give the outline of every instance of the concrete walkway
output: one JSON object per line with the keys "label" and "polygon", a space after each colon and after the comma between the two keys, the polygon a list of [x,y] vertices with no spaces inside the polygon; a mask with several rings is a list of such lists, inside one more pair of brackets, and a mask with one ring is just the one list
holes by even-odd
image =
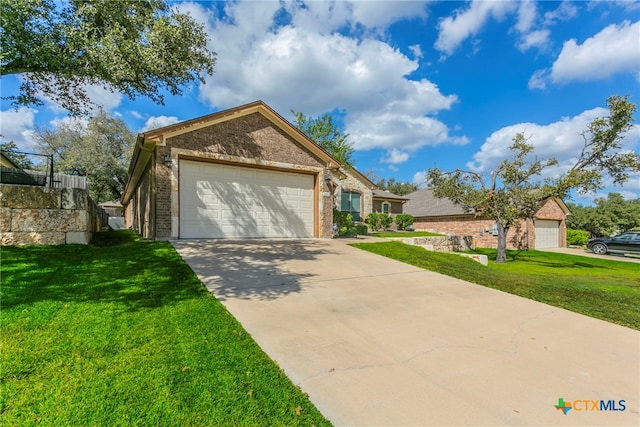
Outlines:
{"label": "concrete walkway", "polygon": [[[310,398],[319,410],[337,425],[640,425],[640,332],[406,265],[347,246],[345,240],[303,240],[295,241],[175,241],[174,246],[211,291],[242,324],[264,350]],[[591,401],[615,401],[615,409],[622,409],[619,401],[624,400],[625,411],[594,411]],[[554,407],[560,398],[577,405],[565,415]]]}

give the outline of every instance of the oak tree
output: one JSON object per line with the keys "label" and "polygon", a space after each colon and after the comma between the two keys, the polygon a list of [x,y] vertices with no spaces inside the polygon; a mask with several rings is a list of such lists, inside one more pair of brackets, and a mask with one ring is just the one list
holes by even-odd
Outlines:
{"label": "oak tree", "polygon": [[162,105],[164,99],[162,90],[174,95],[180,94],[184,85],[196,80],[203,82],[206,75],[214,73],[215,53],[207,49],[207,36],[203,28],[188,15],[179,13],[164,0],[69,0],[61,3],[53,0],[2,0],[0,6],[0,76],[19,74],[22,82],[18,93],[2,97],[13,100],[14,105],[40,105],[45,97],[57,103],[73,115],[89,113],[91,104],[86,89],[86,85],[99,85],[111,91],[118,91],[132,99],[143,95]]}
{"label": "oak tree", "polygon": [[504,160],[487,177],[479,172],[457,169],[448,173],[434,167],[427,171],[427,183],[434,188],[434,197],[448,198],[464,209],[477,215],[495,220],[498,233],[498,240],[496,262],[506,262],[507,233],[521,218],[531,218],[542,202],[551,197],[566,199],[573,190],[583,193],[601,189],[605,176],[610,176],[615,184],[621,184],[627,181],[631,172],[640,172],[640,156],[637,152],[621,150],[623,137],[631,129],[636,106],[628,97],[614,96],[607,99],[610,115],[592,120],[583,133],[584,144],[573,165],[566,171],[550,178],[541,179],[542,172],[559,163],[554,158],[540,159],[533,156],[534,147],[521,132],[515,136],[510,147],[514,157]]}
{"label": "oak tree", "polygon": [[53,129],[37,129],[37,140],[42,153],[54,155],[55,172],[84,176],[88,178],[90,196],[98,203],[120,199],[127,177],[135,136],[122,120],[112,117],[102,110],[90,120],[74,119],[63,122]]}

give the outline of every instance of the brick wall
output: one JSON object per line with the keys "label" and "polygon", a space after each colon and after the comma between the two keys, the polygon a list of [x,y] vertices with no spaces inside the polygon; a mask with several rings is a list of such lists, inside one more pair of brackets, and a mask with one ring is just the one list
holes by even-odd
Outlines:
{"label": "brick wall", "polygon": [[[330,189],[323,180],[324,163],[306,148],[286,134],[258,112],[227,121],[168,138],[165,146],[157,146],[151,161],[151,166],[147,171],[126,211],[125,222],[146,237],[161,239],[178,237],[179,211],[179,170],[181,158],[196,159],[245,166],[258,166],[283,170],[312,172],[316,174],[317,189],[318,223],[318,234],[322,237],[332,236],[333,210]],[[171,164],[165,164],[164,159],[167,154],[172,158]],[[148,175],[154,176],[151,180]]]}
{"label": "brick wall", "polygon": [[[477,218],[470,215],[460,216],[418,218],[414,219],[414,230],[419,231],[428,231],[443,234],[461,236],[472,236],[475,247],[497,248],[497,237],[491,234],[495,224],[495,220],[489,219]],[[518,222],[515,226],[510,228],[507,237],[508,248],[535,248],[535,229],[533,221],[526,219]],[[559,243],[561,247],[566,247],[566,215],[555,200],[548,198],[533,217],[539,219],[556,220],[560,222],[560,238]]]}
{"label": "brick wall", "polygon": [[2,184],[0,188],[0,239],[2,245],[29,245],[42,244],[47,245],[70,244],[88,244],[93,233],[99,231],[106,219],[102,217],[102,211],[90,198],[87,190],[74,188],[55,188]]}

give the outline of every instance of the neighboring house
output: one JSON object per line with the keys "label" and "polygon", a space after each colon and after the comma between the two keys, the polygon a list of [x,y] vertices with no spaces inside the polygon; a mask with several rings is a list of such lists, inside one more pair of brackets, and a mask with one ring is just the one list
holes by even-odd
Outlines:
{"label": "neighboring house", "polygon": [[[414,216],[414,230],[419,231],[429,231],[438,233],[473,237],[475,247],[497,247],[497,231],[495,221],[488,218],[479,217],[471,212],[466,212],[448,199],[435,198],[431,189],[427,188],[407,195],[408,201],[404,206],[404,212]],[[509,248],[522,248],[539,249],[561,247],[566,247],[566,217],[569,213],[568,207],[560,200],[555,198],[549,198],[542,202],[532,219],[523,219],[515,226],[510,228],[507,238],[507,244]]]}
{"label": "neighboring house", "polygon": [[403,213],[403,204],[409,200],[407,197],[398,196],[392,193],[383,190],[375,189],[373,192],[373,212],[380,213],[387,213],[395,217],[395,215]]}
{"label": "neighboring house", "polygon": [[258,101],[249,104],[146,132],[138,135],[122,199],[126,226],[138,231],[144,237],[158,239],[183,238],[284,238],[332,237],[333,207],[355,214],[353,218],[364,218],[372,209],[372,191],[376,186],[355,169],[344,166],[263,102]]}

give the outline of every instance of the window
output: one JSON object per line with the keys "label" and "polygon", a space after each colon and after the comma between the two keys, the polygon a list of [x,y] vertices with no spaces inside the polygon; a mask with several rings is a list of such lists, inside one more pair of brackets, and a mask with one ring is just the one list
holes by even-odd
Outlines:
{"label": "window", "polygon": [[354,221],[361,221],[360,210],[360,204],[361,194],[359,193],[347,191],[343,191],[341,195],[341,212],[343,212],[351,214]]}
{"label": "window", "polygon": [[390,203],[386,202],[383,202],[382,205],[382,212],[388,214],[390,213]]}

